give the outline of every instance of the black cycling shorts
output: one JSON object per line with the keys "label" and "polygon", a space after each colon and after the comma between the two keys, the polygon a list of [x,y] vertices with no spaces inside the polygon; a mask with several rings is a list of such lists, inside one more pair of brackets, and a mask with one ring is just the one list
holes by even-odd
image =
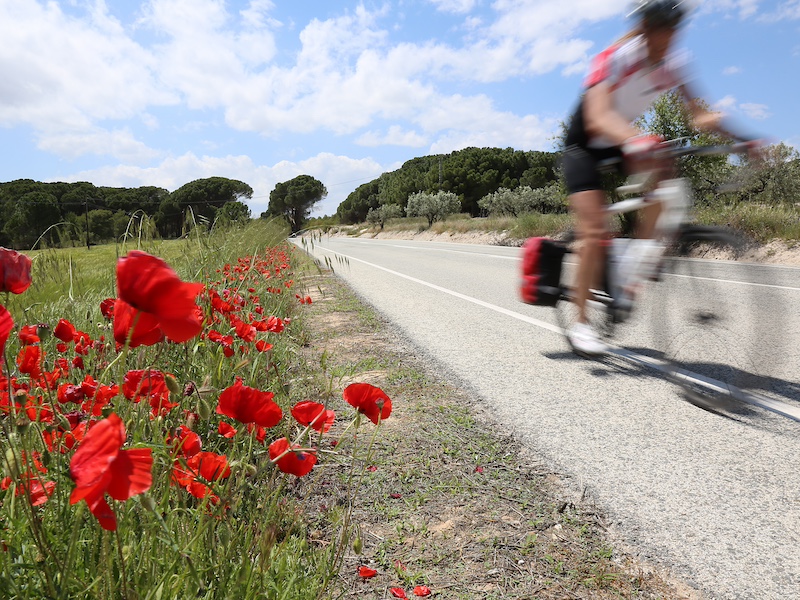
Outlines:
{"label": "black cycling shorts", "polygon": [[[602,161],[613,159],[622,159],[622,153],[620,147],[613,147],[605,149],[593,149],[574,144],[569,146],[563,151],[562,166],[568,193],[571,194],[586,191],[603,189],[599,166]],[[624,174],[624,162],[620,160],[612,169]],[[609,167],[603,170],[608,171]]]}

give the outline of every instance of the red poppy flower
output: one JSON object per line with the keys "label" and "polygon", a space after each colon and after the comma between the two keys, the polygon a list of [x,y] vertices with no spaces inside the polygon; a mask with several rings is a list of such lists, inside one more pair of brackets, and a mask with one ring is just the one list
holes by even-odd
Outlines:
{"label": "red poppy flower", "polygon": [[103,317],[109,320],[113,319],[115,302],[116,300],[113,298],[107,298],[100,302],[100,307],[101,313]]}
{"label": "red poppy flower", "polygon": [[[57,483],[50,481],[42,482],[39,477],[27,472],[21,475],[20,479],[17,483],[15,490],[15,496],[22,496],[27,495],[32,506],[40,506],[44,504],[54,492]],[[5,477],[0,483],[0,489],[7,490],[14,481],[11,477]]]}
{"label": "red poppy flower", "polygon": [[161,396],[168,395],[169,391],[166,384],[164,373],[154,369],[148,370],[132,370],[127,372],[123,379],[123,386],[122,390],[125,397],[135,403],[140,402],[142,398],[149,398],[155,396]]}
{"label": "red poppy flower", "polygon": [[299,451],[299,446],[293,445],[291,451],[289,442],[287,438],[283,437],[271,443],[269,447],[269,453],[271,461],[275,463],[282,472],[301,477],[309,473],[317,462],[317,458],[315,452],[305,451]]}
{"label": "red poppy flower", "polygon": [[431,590],[427,587],[429,586],[422,585],[416,586],[413,590],[414,595],[421,597],[425,597],[431,595]]}
{"label": "red poppy flower", "polygon": [[173,450],[179,451],[180,454],[186,457],[193,456],[201,451],[202,445],[200,436],[185,426],[180,426],[175,429],[175,435],[168,437],[167,443],[173,447]]}
{"label": "red poppy flower", "polygon": [[204,287],[202,283],[184,283],[171,268],[161,259],[141,251],[131,251],[127,256],[120,259],[117,264],[118,297],[142,312],[154,316],[160,328],[169,339],[176,342],[184,342],[198,335],[202,329],[202,315],[194,300]]}
{"label": "red poppy flower", "polygon": [[39,379],[42,375],[41,367],[42,353],[39,345],[30,345],[22,347],[17,358],[17,362],[20,372],[28,374],[33,379]]}
{"label": "red poppy flower", "polygon": [[230,417],[242,423],[253,423],[265,427],[274,427],[282,419],[282,410],[273,400],[274,394],[270,392],[265,392],[243,385],[241,380],[237,380],[234,385],[224,390],[220,396],[216,412]]}
{"label": "red poppy flower", "polygon": [[117,526],[115,514],[110,508],[105,498],[106,493],[114,499],[122,501],[148,490],[152,484],[152,451],[148,448],[121,450],[126,436],[124,424],[118,416],[112,413],[108,418],[98,422],[89,429],[70,462],[70,473],[76,485],[70,497],[70,505],[85,499],[91,511],[105,530],[115,531]]}
{"label": "red poppy flower", "polygon": [[3,361],[5,345],[12,330],[14,325],[13,319],[9,311],[4,306],[0,305],[0,365]]}
{"label": "red poppy flower", "polygon": [[160,327],[158,319],[153,315],[136,309],[121,299],[117,299],[114,306],[113,317],[113,328],[115,341],[121,345],[128,343],[131,348],[142,346],[150,346],[160,342],[164,339],[164,333]]}
{"label": "red poppy flower", "polygon": [[310,401],[303,401],[296,404],[291,411],[292,416],[303,426],[311,426],[314,430],[325,433],[330,430],[335,418],[335,414],[333,410],[327,410],[324,405]]}
{"label": "red poppy flower", "polygon": [[267,320],[267,326],[266,330],[272,332],[277,333],[281,333],[284,329],[284,321],[279,318],[275,316],[270,316]]}
{"label": "red poppy flower", "polygon": [[38,325],[26,325],[20,328],[19,336],[20,342],[24,345],[30,345],[35,344],[40,342],[40,338],[38,334]]}
{"label": "red poppy flower", "polygon": [[204,479],[208,481],[217,481],[229,477],[232,472],[228,464],[226,456],[217,454],[210,452],[201,452],[191,457],[187,462],[187,465]]}
{"label": "red poppy flower", "polygon": [[58,339],[66,343],[73,341],[76,331],[75,327],[67,320],[62,318],[58,322],[53,331],[53,335]]}
{"label": "red poppy flower", "polygon": [[377,574],[377,570],[370,568],[366,566],[360,566],[358,570],[359,576],[365,579],[375,577]]}
{"label": "red poppy flower", "polygon": [[272,349],[273,345],[266,342],[266,341],[262,340],[258,340],[255,345],[256,349],[260,352],[266,352]]}
{"label": "red poppy flower", "polygon": [[392,403],[388,396],[379,388],[366,383],[355,383],[347,386],[343,392],[343,396],[346,401],[374,423],[378,425],[379,420],[385,420],[390,416],[392,408]]}
{"label": "red poppy flower", "polygon": [[266,428],[261,426],[251,423],[247,425],[247,431],[252,434],[255,433],[255,437],[258,442],[262,444],[265,442],[266,436]]}
{"label": "red poppy flower", "polygon": [[223,437],[229,439],[235,437],[237,430],[227,422],[220,422],[218,426],[218,433]]}
{"label": "red poppy flower", "polygon": [[110,400],[119,394],[119,386],[115,384],[108,386],[102,385],[98,385],[95,392],[91,395],[87,394],[87,390],[84,383],[82,385],[83,390],[88,399],[82,404],[81,409],[92,416],[98,417],[102,415],[103,408],[110,402]]}
{"label": "red poppy flower", "polygon": [[217,503],[219,499],[204,481],[213,482],[229,477],[231,473],[226,456],[208,452],[199,452],[186,460],[185,468],[176,462],[173,471],[173,481],[185,489],[194,496],[201,499],[210,496],[211,501]]}
{"label": "red poppy flower", "polygon": [[31,284],[31,269],[32,261],[28,256],[0,246],[0,292],[10,292],[16,294],[20,294],[29,288]]}
{"label": "red poppy flower", "polygon": [[238,319],[233,319],[231,320],[233,327],[234,325],[236,335],[241,339],[248,342],[251,342],[255,340],[257,332],[254,326]]}
{"label": "red poppy flower", "polygon": [[407,597],[406,593],[405,593],[404,589],[396,587],[390,588],[390,590],[393,597],[402,599],[406,599]]}
{"label": "red poppy flower", "polygon": [[[55,481],[43,481],[40,474],[46,474],[47,470],[42,463],[40,453],[35,451],[29,455],[23,451],[21,457],[23,464],[31,464],[35,470],[28,469],[18,475],[15,490],[15,496],[28,496],[32,506],[40,506],[44,504],[53,493],[56,486]],[[10,477],[4,477],[0,483],[0,489],[7,490],[15,480]]]}
{"label": "red poppy flower", "polygon": [[62,384],[58,387],[57,394],[57,400],[61,403],[70,403],[80,404],[84,401],[85,397],[84,391],[80,385],[77,386],[73,384]]}

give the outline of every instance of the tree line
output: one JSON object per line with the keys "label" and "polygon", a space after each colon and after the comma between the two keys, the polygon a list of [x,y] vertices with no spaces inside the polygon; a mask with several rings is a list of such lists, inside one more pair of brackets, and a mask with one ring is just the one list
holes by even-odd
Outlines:
{"label": "tree line", "polygon": [[340,223],[347,224],[364,222],[370,210],[375,210],[384,205],[397,205],[404,211],[412,194],[423,193],[434,195],[441,192],[456,194],[461,204],[460,211],[476,216],[482,214],[479,202],[484,196],[501,188],[515,189],[520,186],[539,188],[558,181],[557,153],[495,148],[479,148],[471,147],[448,154],[441,154],[415,158],[404,163],[400,169],[382,174],[376,179],[357,188],[339,205],[336,216]]}
{"label": "tree line", "polygon": [[219,219],[236,221],[250,218],[250,210],[242,200],[252,198],[253,189],[245,182],[219,177],[211,177],[190,182],[170,193],[167,189],[151,186],[131,188],[99,187],[87,182],[69,183],[46,183],[23,179],[0,184],[0,245],[20,249],[32,248],[36,242],[54,246],[102,243],[118,239],[131,229],[132,220],[147,220],[162,238],[176,238],[197,225],[209,226]]}

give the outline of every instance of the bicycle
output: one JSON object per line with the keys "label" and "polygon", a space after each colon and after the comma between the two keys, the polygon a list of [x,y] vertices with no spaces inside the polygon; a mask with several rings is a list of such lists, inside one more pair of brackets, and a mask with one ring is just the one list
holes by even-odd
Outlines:
{"label": "bicycle", "polygon": [[[617,237],[608,240],[602,284],[591,290],[586,310],[590,323],[610,346],[613,354],[658,370],[682,388],[685,398],[703,409],[732,416],[741,411],[741,403],[755,405],[800,422],[800,408],[787,403],[786,398],[800,398],[800,384],[792,381],[793,372],[776,377],[764,376],[772,353],[763,352],[766,344],[791,337],[787,331],[782,335],[765,335],[761,329],[769,324],[764,311],[758,309],[759,296],[723,289],[726,283],[719,281],[720,289],[714,289],[714,278],[697,278],[697,262],[687,259],[700,246],[707,252],[738,256],[747,245],[744,236],[726,227],[697,225],[689,219],[692,203],[689,180],[678,178],[663,181],[646,197],[631,198],[606,206],[609,217],[639,210],[649,204],[653,196],[663,205],[655,227],[656,237],[651,240]],[[549,242],[545,257],[535,280],[540,298],[531,303],[554,306],[560,326],[565,333],[577,319],[577,306],[572,302],[573,290],[562,278],[563,255],[575,252],[575,238]],[[651,333],[655,348],[632,352],[624,345],[641,344],[640,332],[620,335],[620,327],[644,306],[649,305],[660,321]],[[747,143],[718,146],[680,146],[681,140],[673,140],[659,150],[662,157],[673,160],[679,157],[743,153],[749,150]],[[689,304],[669,301],[667,294],[652,291],[651,281],[663,280],[667,276],[673,276],[681,287],[681,295],[691,299]],[[621,194],[637,193],[649,188],[652,174],[641,174],[636,182],[617,188]]]}

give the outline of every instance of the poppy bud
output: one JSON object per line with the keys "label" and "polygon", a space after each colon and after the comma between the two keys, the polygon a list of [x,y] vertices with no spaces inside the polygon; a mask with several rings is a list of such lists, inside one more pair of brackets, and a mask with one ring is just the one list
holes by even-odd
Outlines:
{"label": "poppy bud", "polygon": [[181,395],[183,391],[177,381],[173,375],[167,374],[164,378],[166,386],[170,392],[177,395]]}
{"label": "poppy bud", "polygon": [[201,419],[206,420],[210,419],[211,415],[211,409],[207,403],[201,399],[197,404],[197,413],[200,415]]}
{"label": "poppy bud", "polygon": [[154,499],[148,494],[140,494],[140,502],[143,507],[147,510],[155,513],[156,509],[156,504]]}
{"label": "poppy bud", "polygon": [[363,547],[363,543],[359,532],[356,537],[353,543],[353,549],[355,553],[359,555],[362,553]]}
{"label": "poppy bud", "polygon": [[227,547],[230,541],[230,531],[228,527],[223,523],[217,527],[217,534],[221,543],[221,547]]}
{"label": "poppy bud", "polygon": [[19,467],[16,454],[13,448],[8,448],[5,453],[5,458],[6,472],[9,477],[16,478],[19,473]]}
{"label": "poppy bud", "polygon": [[253,477],[256,475],[257,471],[256,467],[254,465],[250,464],[248,465],[247,465],[245,469],[245,473],[246,477]]}

